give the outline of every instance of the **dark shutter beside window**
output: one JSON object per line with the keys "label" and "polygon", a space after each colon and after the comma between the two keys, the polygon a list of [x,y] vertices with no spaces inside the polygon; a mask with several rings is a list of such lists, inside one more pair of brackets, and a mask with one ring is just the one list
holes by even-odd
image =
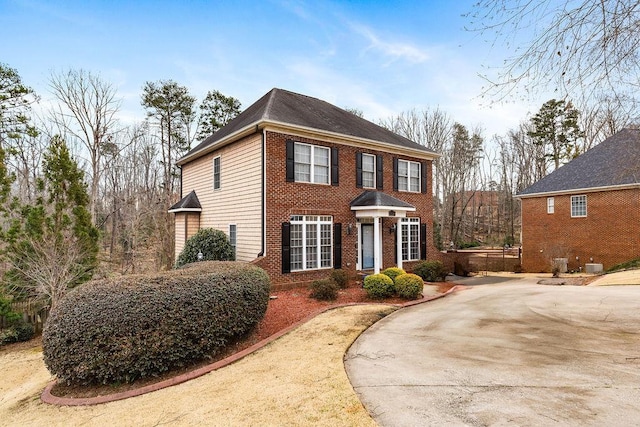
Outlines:
{"label": "dark shutter beside window", "polygon": [[282,249],[281,253],[282,257],[282,274],[290,273],[291,269],[290,256],[290,223],[285,221],[282,225]]}
{"label": "dark shutter beside window", "polygon": [[286,182],[294,182],[295,180],[294,155],[294,141],[290,140],[286,140]]}
{"label": "dark shutter beside window", "polygon": [[360,152],[356,152],[356,186],[357,188],[361,188],[363,187],[362,180],[362,153]]}
{"label": "dark shutter beside window", "polygon": [[339,152],[338,148],[331,148],[331,186],[339,186]]}
{"label": "dark shutter beside window", "polygon": [[423,193],[427,193],[427,163],[425,162],[421,162],[421,192]]}
{"label": "dark shutter beside window", "polygon": [[383,190],[383,156],[381,155],[376,155],[376,189],[379,190]]}
{"label": "dark shutter beside window", "polygon": [[398,191],[398,160],[397,158],[393,158],[393,189],[396,191]]}
{"label": "dark shutter beside window", "polygon": [[342,224],[337,222],[334,226],[334,232],[333,237],[334,241],[333,254],[334,269],[341,269],[342,261]]}
{"label": "dark shutter beside window", "polygon": [[421,223],[420,226],[420,259],[422,260],[426,260],[427,258],[427,227],[426,223]]}

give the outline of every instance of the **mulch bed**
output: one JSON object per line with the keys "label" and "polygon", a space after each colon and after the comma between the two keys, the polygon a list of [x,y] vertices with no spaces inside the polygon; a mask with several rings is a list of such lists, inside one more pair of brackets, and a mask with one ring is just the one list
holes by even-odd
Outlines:
{"label": "mulch bed", "polygon": [[[52,395],[60,397],[73,397],[78,398],[105,395],[127,391],[167,379],[215,362],[245,349],[318,312],[335,306],[352,303],[373,303],[402,304],[408,301],[398,298],[390,298],[382,300],[373,300],[368,298],[361,286],[353,284],[345,289],[339,291],[338,299],[334,301],[318,301],[309,297],[309,290],[305,288],[299,288],[272,292],[265,317],[249,335],[228,346],[225,350],[214,357],[180,370],[174,370],[157,377],[142,379],[129,384],[106,385],[102,386],[69,386],[57,383],[51,391]],[[17,343],[0,348],[0,352],[18,350],[41,345],[41,340],[35,339],[27,343]],[[438,283],[439,292],[444,293],[455,285],[448,283]]]}

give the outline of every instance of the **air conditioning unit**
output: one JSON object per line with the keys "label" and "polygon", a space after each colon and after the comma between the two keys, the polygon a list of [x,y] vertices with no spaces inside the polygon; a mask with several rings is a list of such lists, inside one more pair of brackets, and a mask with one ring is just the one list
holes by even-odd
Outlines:
{"label": "air conditioning unit", "polygon": [[566,273],[568,270],[568,258],[554,258],[553,261],[553,268],[557,267],[558,268],[560,273]]}

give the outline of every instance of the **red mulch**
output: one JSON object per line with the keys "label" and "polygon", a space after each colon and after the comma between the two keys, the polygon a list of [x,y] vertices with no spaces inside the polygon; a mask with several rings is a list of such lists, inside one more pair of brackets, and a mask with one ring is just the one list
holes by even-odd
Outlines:
{"label": "red mulch", "polygon": [[[305,288],[298,288],[272,292],[265,316],[253,332],[243,339],[227,347],[225,351],[208,360],[181,370],[169,372],[157,377],[142,379],[130,384],[88,387],[67,386],[63,384],[56,384],[51,391],[53,395],[61,397],[91,397],[125,391],[148,385],[215,362],[245,349],[298,322],[319,311],[335,306],[352,303],[376,303],[401,304],[408,301],[398,298],[389,298],[382,300],[375,300],[368,298],[363,288],[356,283],[339,291],[338,299],[334,301],[318,301],[309,297],[310,291]],[[443,293],[455,286],[448,283],[438,283],[439,291]]]}

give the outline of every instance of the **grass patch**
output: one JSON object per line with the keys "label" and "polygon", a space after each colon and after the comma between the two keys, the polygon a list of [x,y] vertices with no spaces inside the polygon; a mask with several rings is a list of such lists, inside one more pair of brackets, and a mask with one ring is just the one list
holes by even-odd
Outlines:
{"label": "grass patch", "polygon": [[639,257],[613,266],[607,269],[605,273],[611,273],[619,271],[627,270],[632,269],[640,269],[640,257]]}

